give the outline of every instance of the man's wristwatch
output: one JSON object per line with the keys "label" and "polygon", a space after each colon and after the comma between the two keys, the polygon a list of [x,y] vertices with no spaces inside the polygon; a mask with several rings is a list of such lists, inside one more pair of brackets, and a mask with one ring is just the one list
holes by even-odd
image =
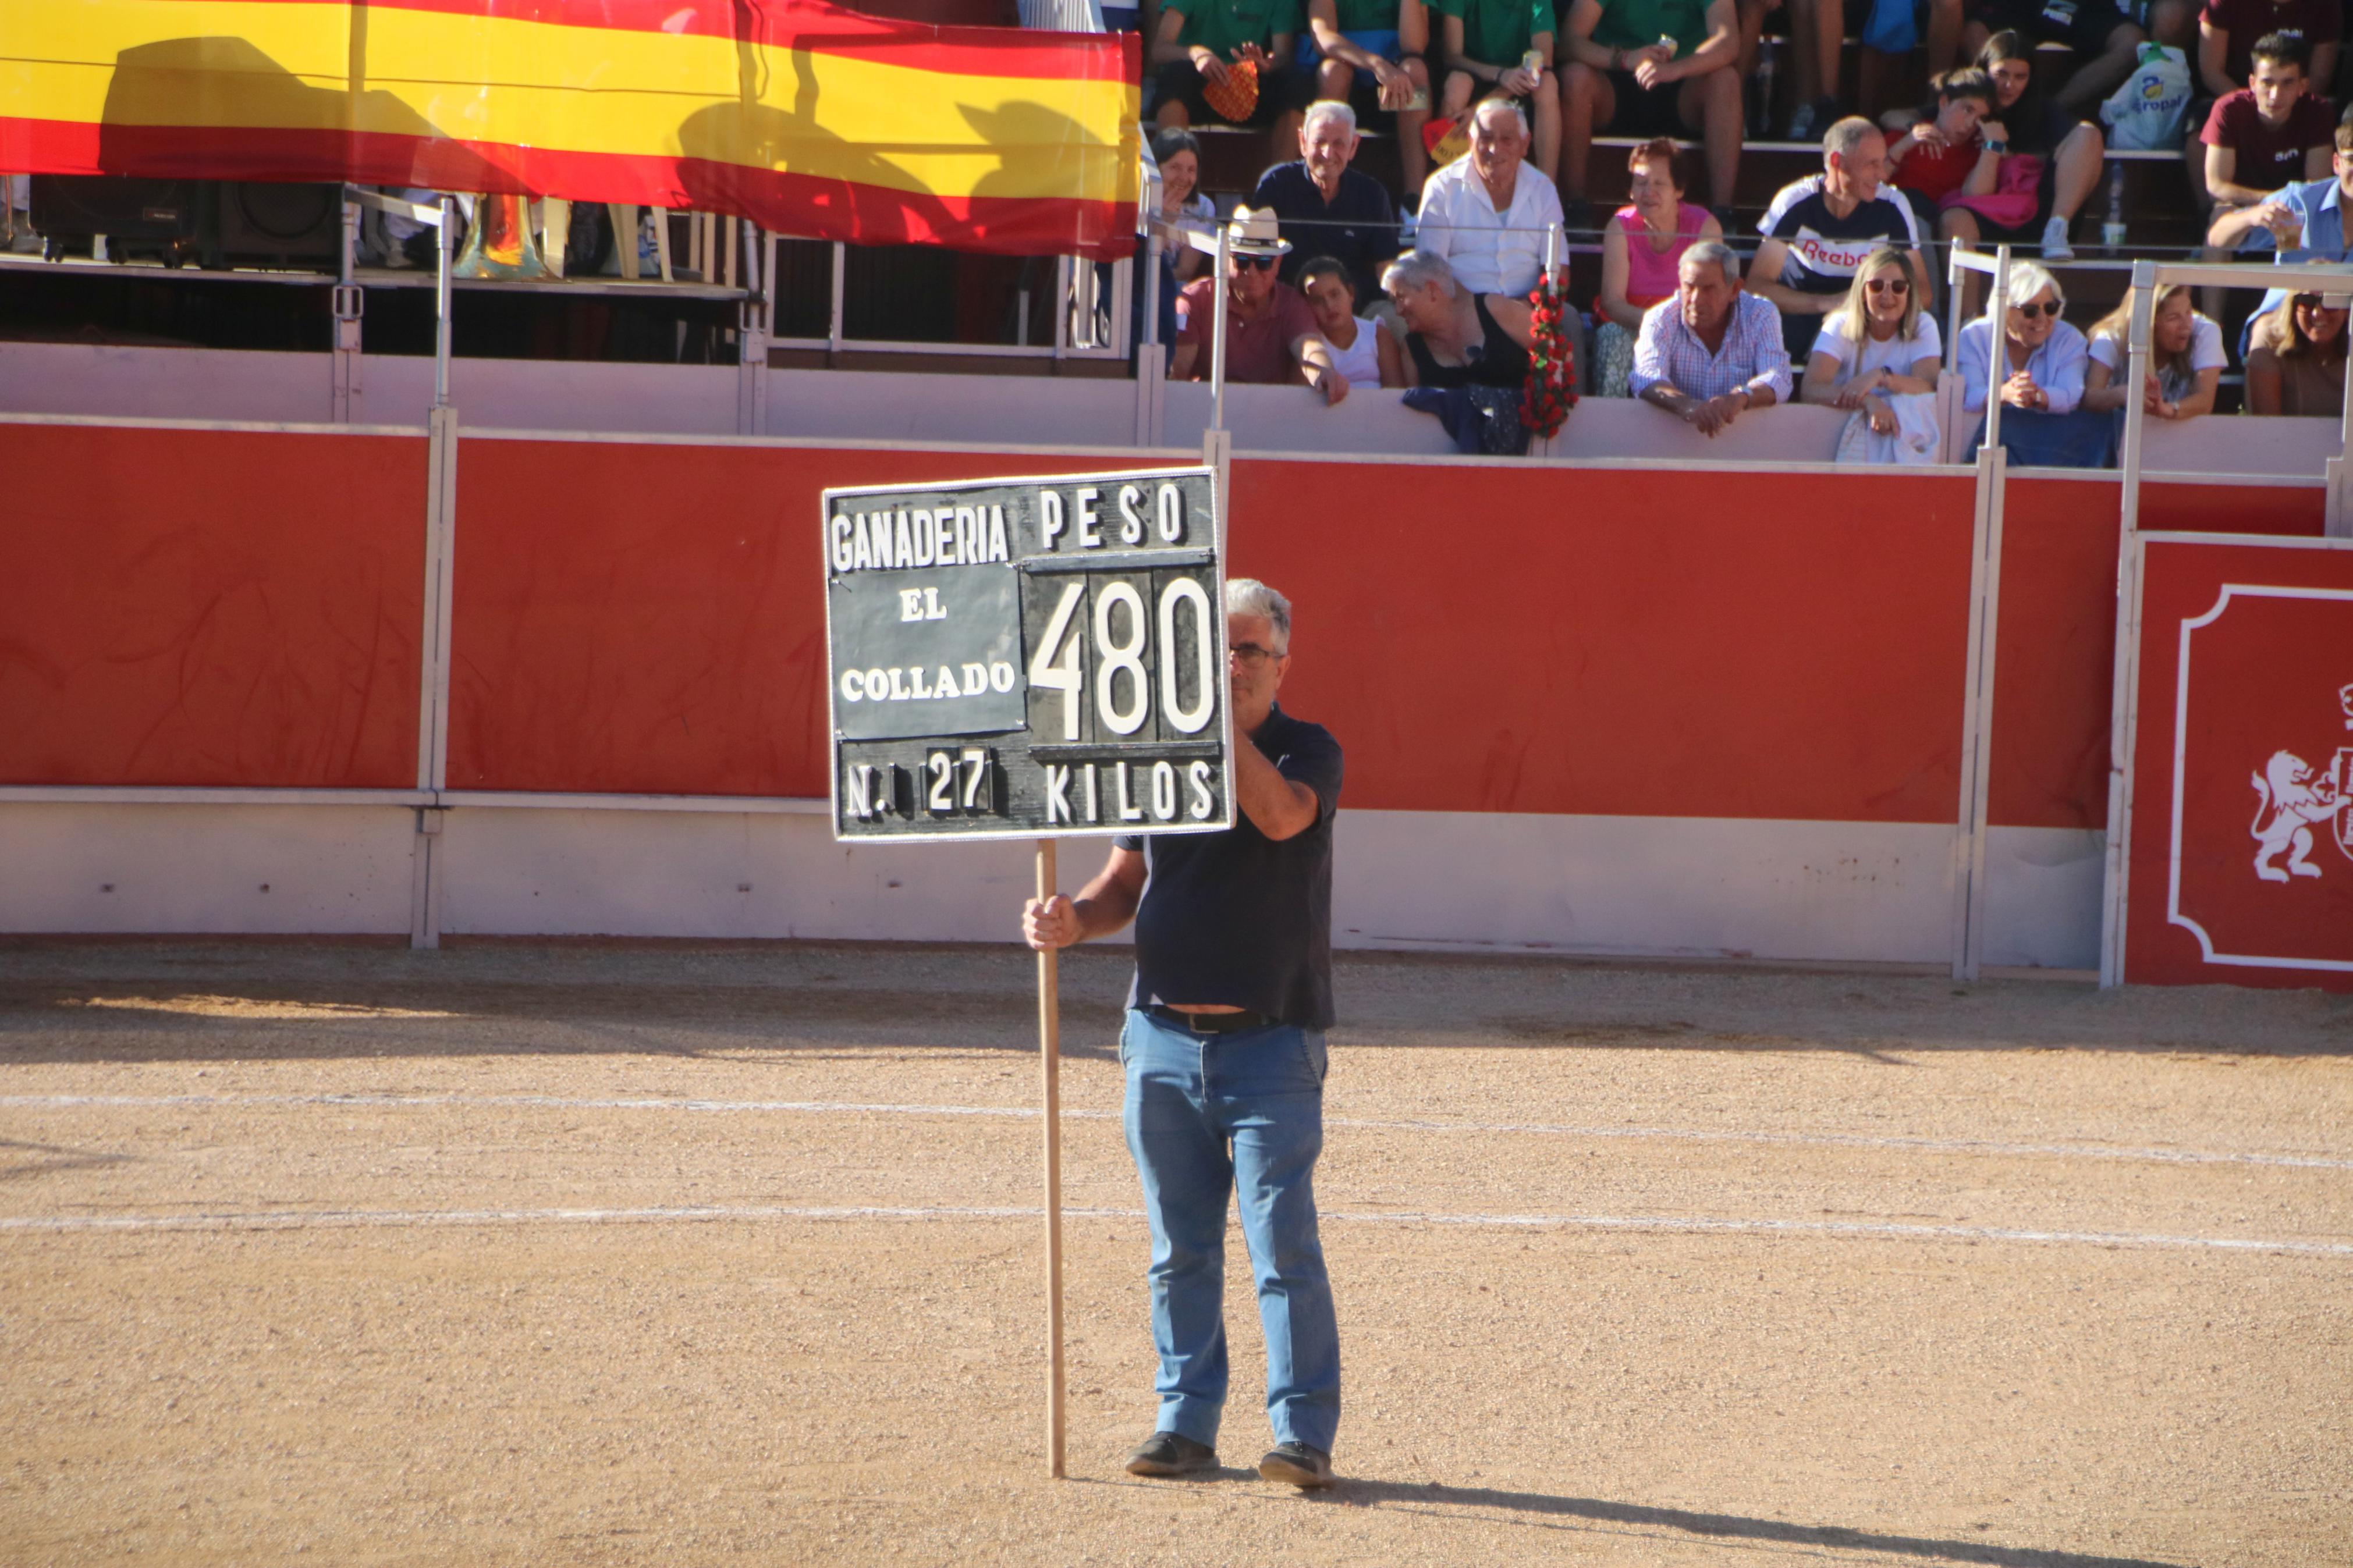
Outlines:
{"label": "man's wristwatch", "polygon": [[1983,147],[1986,152],[1999,155],[2006,153],[2008,144],[2006,141],[1989,141],[1984,142]]}

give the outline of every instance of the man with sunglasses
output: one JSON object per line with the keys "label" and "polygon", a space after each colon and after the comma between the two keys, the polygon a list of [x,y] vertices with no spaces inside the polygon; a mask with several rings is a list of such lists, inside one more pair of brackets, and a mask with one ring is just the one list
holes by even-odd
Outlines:
{"label": "man with sunglasses", "polygon": [[[1224,280],[1203,277],[1183,288],[1177,308],[1183,321],[1167,372],[1171,380],[1207,380],[1213,368],[1218,287],[1228,290],[1225,376],[1229,384],[1303,384],[1321,394],[1328,405],[1337,405],[1347,396],[1348,380],[1335,366],[1309,305],[1296,289],[1279,280],[1275,268],[1293,247],[1279,237],[1278,218],[1271,209],[1236,208],[1228,231],[1228,273]],[[1215,238],[1194,236],[1194,243],[1214,254]]]}
{"label": "man with sunglasses", "polygon": [[1155,1432],[1126,1458],[1130,1474],[1171,1477],[1211,1469],[1229,1376],[1221,1289],[1229,1192],[1236,1194],[1253,1268],[1267,1352],[1267,1405],[1276,1446],[1259,1463],[1260,1476],[1309,1489],[1328,1486],[1340,1397],[1336,1322],[1311,1183],[1322,1142],[1322,1093],[1333,1008],[1330,966],[1331,833],[1343,776],[1342,750],[1325,729],[1284,714],[1275,699],[1290,667],[1291,606],[1283,595],[1250,578],[1225,584],[1236,826],[1214,834],[1118,837],[1104,868],[1078,894],[1024,905],[1023,936],[1035,949],[1054,950],[1135,923],[1135,967],[1121,1042],[1126,1138],[1140,1176],[1153,1244],[1149,1278],[1159,1409]]}

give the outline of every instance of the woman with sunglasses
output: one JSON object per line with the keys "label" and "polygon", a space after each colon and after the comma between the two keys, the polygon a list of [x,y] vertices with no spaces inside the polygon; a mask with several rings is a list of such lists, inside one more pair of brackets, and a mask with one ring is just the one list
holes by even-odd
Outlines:
{"label": "woman with sunglasses", "polygon": [[2325,304],[2322,295],[2296,292],[2254,323],[2245,363],[2245,411],[2251,415],[2340,417],[2342,413],[2348,342],[2348,309]]}
{"label": "woman with sunglasses", "polygon": [[2030,415],[2065,415],[2074,411],[2084,394],[2088,351],[2083,332],[2059,320],[2065,300],[2057,281],[2046,268],[2032,261],[2013,261],[2010,268],[1998,374],[1991,368],[1990,325],[1982,315],[1963,327],[1958,336],[1956,364],[1964,378],[1964,410],[1974,414],[1985,410],[1989,395],[1998,395],[2006,409]]}
{"label": "woman with sunglasses", "polygon": [[1865,411],[1871,429],[1880,435],[1895,435],[1899,420],[1887,396],[1935,392],[1942,356],[1941,336],[1932,313],[1923,311],[1908,257],[1901,250],[1885,246],[1873,251],[1856,272],[1843,304],[1828,317],[1815,340],[1799,394],[1799,401]]}
{"label": "woman with sunglasses", "polygon": [[[2229,363],[2219,324],[2194,310],[2189,286],[2175,282],[2158,289],[2151,321],[2151,369],[2143,385],[2144,408],[2150,416],[2170,420],[2184,419],[2211,413],[2221,374]],[[2130,295],[2090,331],[2084,407],[2097,410],[2120,410],[2126,406],[2131,392],[2126,381],[2131,303]]]}

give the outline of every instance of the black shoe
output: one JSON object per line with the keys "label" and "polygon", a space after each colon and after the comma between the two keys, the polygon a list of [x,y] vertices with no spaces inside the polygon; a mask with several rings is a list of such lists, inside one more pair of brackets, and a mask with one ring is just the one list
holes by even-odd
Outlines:
{"label": "black shoe", "polygon": [[1727,244],[1736,244],[1739,234],[1738,221],[1735,209],[1728,204],[1718,204],[1710,209],[1711,216],[1716,219],[1722,230],[1724,241]]}
{"label": "black shoe", "polygon": [[1158,1431],[1132,1451],[1125,1463],[1126,1471],[1138,1476],[1168,1477],[1186,1475],[1217,1468],[1218,1461],[1214,1448],[1170,1431]]}
{"label": "black shoe", "polygon": [[1303,1489],[1327,1488],[1333,1484],[1334,1477],[1329,1455],[1324,1450],[1299,1442],[1286,1442],[1269,1451],[1260,1461],[1259,1473],[1263,1479],[1286,1482]]}

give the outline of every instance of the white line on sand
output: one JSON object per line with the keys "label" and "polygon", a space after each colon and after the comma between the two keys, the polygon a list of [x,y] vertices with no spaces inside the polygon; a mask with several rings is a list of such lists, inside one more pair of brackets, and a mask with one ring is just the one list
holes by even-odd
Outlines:
{"label": "white line on sand", "polygon": [[[1841,1147],[2010,1157],[2046,1157],[2185,1163],[2217,1163],[2353,1171],[2353,1158],[2065,1143],[2029,1143],[1840,1133],[1532,1123],[1481,1123],[1326,1117],[1327,1127],[1438,1133],[1517,1134],[1620,1140],[1671,1140],[1814,1147]],[[291,1095],[0,1095],[0,1109],[145,1108],[190,1110],[247,1106],[310,1106],[370,1108],[500,1108],[574,1110],[657,1110],[714,1113],[851,1114],[1035,1119],[1037,1107],[746,1100],[365,1094]],[[1065,1108],[1066,1119],[1115,1120],[1116,1111]]]}
{"label": "white line on sand", "polygon": [[[681,1206],[423,1210],[280,1210],[176,1215],[0,1215],[0,1232],[222,1231],[348,1227],[457,1226],[543,1224],[681,1223],[882,1219],[930,1220],[1037,1219],[1042,1211],[1024,1206],[688,1205]],[[1713,1234],[1764,1234],[1950,1241],[2054,1243],[2116,1248],[2192,1249],[2353,1257],[2353,1244],[2141,1233],[2107,1233],[1861,1221],[1821,1221],[1578,1214],[1555,1215],[1336,1211],[1322,1216],[1335,1223],[1530,1229],[1588,1229]],[[1141,1210],[1073,1206],[1063,1210],[1067,1217],[1141,1220]]]}

